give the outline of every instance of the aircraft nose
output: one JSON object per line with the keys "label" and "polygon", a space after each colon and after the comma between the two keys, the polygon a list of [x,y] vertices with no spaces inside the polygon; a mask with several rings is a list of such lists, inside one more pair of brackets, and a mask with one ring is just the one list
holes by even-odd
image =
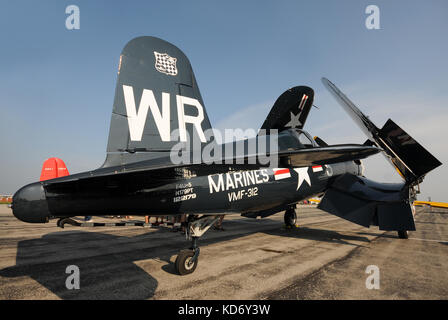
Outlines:
{"label": "aircraft nose", "polygon": [[26,222],[35,223],[41,223],[48,222],[50,214],[47,203],[44,189],[41,183],[37,182],[25,186],[20,189],[15,193],[13,197],[12,208],[13,213],[15,217],[22,221]]}

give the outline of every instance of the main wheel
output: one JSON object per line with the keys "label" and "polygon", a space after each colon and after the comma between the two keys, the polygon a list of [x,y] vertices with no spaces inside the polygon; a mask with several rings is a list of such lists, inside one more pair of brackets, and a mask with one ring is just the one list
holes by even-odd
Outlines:
{"label": "main wheel", "polygon": [[408,231],[398,231],[398,237],[401,239],[408,239]]}
{"label": "main wheel", "polygon": [[194,272],[197,266],[198,262],[198,258],[193,262],[191,261],[193,256],[194,256],[194,251],[192,250],[182,250],[178,255],[175,262],[175,266],[177,271],[180,275],[186,275]]}
{"label": "main wheel", "polygon": [[293,209],[287,209],[284,215],[284,222],[287,227],[296,227],[297,217],[295,210]]}

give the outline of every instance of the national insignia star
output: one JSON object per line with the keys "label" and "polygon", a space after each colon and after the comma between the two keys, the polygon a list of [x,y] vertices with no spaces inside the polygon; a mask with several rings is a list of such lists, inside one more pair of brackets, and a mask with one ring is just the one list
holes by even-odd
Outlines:
{"label": "national insignia star", "polygon": [[308,172],[308,167],[305,167],[301,168],[294,168],[298,175],[298,185],[296,190],[299,190],[300,187],[305,180],[307,182],[310,187],[311,185],[311,183],[310,178]]}
{"label": "national insignia star", "polygon": [[285,126],[286,127],[296,128],[302,125],[299,119],[301,113],[300,112],[296,115],[295,115],[291,112],[290,111],[291,119]]}

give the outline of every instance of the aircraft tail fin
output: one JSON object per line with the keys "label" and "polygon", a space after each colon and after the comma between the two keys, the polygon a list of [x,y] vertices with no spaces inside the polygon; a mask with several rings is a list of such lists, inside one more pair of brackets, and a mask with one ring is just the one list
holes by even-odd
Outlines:
{"label": "aircraft tail fin", "polygon": [[373,122],[351,101],[331,82],[327,78],[322,78],[323,83],[336,98],[343,108],[358,125],[364,133],[368,136],[372,143],[383,149],[386,156],[390,162],[409,185],[412,185],[421,182],[425,175],[442,164],[438,159],[437,159],[407,133],[390,119],[385,124],[381,129],[377,128]]}
{"label": "aircraft tail fin", "polygon": [[304,86],[297,86],[287,90],[277,99],[261,128],[266,130],[267,133],[269,129],[277,129],[279,132],[289,128],[294,128],[303,129],[310,110],[313,104],[314,92],[311,88]]}
{"label": "aircraft tail fin", "polygon": [[165,157],[174,145],[180,141],[188,143],[193,139],[197,139],[201,146],[208,140],[204,132],[211,127],[190,62],[184,53],[177,47],[163,40],[153,37],[146,36],[136,38],[127,43],[120,56],[117,81],[107,149],[107,157],[103,167],[119,165],[157,158]]}
{"label": "aircraft tail fin", "polygon": [[69,172],[63,160],[59,158],[53,157],[44,161],[41,172],[40,181],[44,181],[61,177],[68,176]]}

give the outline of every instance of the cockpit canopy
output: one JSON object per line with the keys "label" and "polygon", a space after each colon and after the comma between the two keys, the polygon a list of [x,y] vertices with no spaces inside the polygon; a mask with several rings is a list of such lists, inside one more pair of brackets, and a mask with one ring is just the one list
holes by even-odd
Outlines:
{"label": "cockpit canopy", "polygon": [[[243,156],[252,155],[256,153],[264,153],[288,151],[319,147],[308,132],[298,128],[290,129],[282,130],[279,134],[261,135],[248,139],[231,142],[222,145],[224,155],[227,150],[233,150],[235,156]],[[277,142],[277,146],[271,146],[271,143],[274,143]]]}
{"label": "cockpit canopy", "polygon": [[295,129],[288,129],[283,131],[278,134],[278,138],[279,150],[289,150],[319,147],[309,133],[301,129],[293,128]]}

